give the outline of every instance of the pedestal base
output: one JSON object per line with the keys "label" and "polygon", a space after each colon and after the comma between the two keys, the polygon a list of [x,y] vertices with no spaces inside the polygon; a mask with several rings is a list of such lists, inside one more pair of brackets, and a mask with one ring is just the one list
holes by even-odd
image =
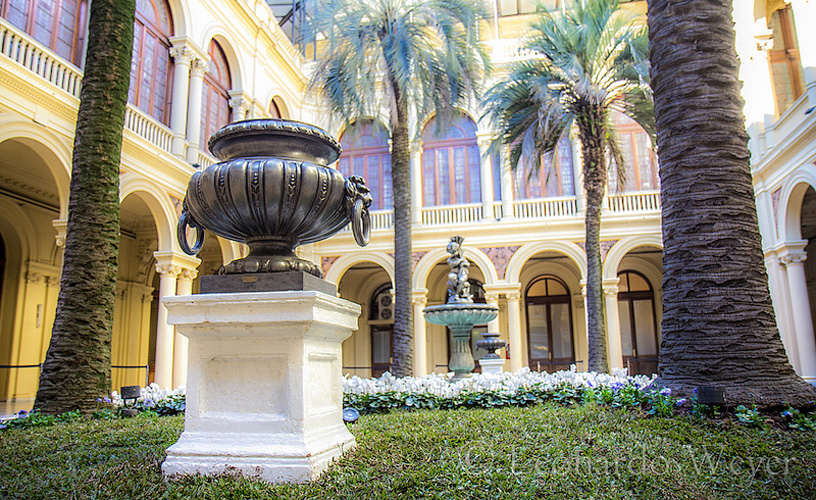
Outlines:
{"label": "pedestal base", "polygon": [[185,429],[178,442],[169,448],[161,470],[165,476],[239,474],[272,482],[305,482],[316,478],[331,461],[355,445],[355,440],[342,422],[341,346],[357,326],[360,307],[348,301],[314,291],[210,294],[171,297],[164,300],[170,323],[176,325],[177,331],[190,339]]}
{"label": "pedestal base", "polygon": [[503,371],[504,359],[500,358],[495,358],[493,359],[480,359],[479,363],[482,369],[482,373],[500,373]]}

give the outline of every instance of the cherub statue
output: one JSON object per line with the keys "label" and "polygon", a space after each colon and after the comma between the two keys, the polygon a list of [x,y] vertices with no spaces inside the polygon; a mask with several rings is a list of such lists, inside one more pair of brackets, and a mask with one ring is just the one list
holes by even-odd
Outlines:
{"label": "cherub statue", "polygon": [[469,288],[468,275],[469,261],[463,256],[464,252],[462,248],[463,237],[459,236],[453,236],[447,246],[447,250],[451,255],[447,260],[450,267],[450,271],[448,275],[448,303],[473,303]]}

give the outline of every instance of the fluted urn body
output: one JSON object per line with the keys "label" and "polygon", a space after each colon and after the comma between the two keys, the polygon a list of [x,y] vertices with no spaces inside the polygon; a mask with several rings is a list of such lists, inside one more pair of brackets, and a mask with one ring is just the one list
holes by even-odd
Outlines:
{"label": "fluted urn body", "polygon": [[[341,152],[340,144],[324,131],[309,124],[285,120],[267,119],[242,121],[228,125],[212,136],[209,142],[210,151],[222,161],[194,174],[189,183],[179,224],[178,236],[183,250],[191,254],[197,253],[203,242],[204,229],[227,239],[247,244],[250,250],[248,257],[235,260],[220,269],[221,274],[291,271],[304,271],[322,278],[321,268],[309,261],[295,256],[296,246],[323,240],[335,234],[351,222],[355,238],[361,246],[367,244],[370,231],[368,208],[371,203],[371,196],[362,179],[357,177],[346,178],[338,171],[327,166],[337,160]],[[188,226],[196,231],[196,241],[191,249],[187,239]]]}

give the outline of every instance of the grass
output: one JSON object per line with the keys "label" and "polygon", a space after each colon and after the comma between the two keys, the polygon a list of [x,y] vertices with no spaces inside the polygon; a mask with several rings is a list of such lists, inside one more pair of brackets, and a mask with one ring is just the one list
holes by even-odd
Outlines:
{"label": "grass", "polygon": [[307,485],[272,485],[237,477],[206,478],[190,477],[175,481],[164,481],[159,471],[165,448],[175,442],[183,427],[183,417],[142,417],[126,420],[71,422],[44,428],[11,429],[0,433],[0,499],[129,499],[394,498],[484,499],[566,498],[619,499],[629,498],[702,499],[813,498],[816,494],[816,452],[813,433],[766,428],[751,429],[732,421],[711,422],[689,417],[646,417],[640,412],[589,405],[568,408],[550,404],[527,408],[404,412],[364,416],[350,428],[359,446],[336,463],[317,481]]}

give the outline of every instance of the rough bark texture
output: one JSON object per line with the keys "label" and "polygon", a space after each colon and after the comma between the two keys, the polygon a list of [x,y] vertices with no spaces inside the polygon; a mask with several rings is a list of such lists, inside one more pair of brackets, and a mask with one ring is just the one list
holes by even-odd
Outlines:
{"label": "rough bark texture", "polygon": [[749,162],[748,137],[745,131],[730,0],[649,0],[648,18],[660,172],[663,225],[663,314],[658,383],[675,388],[685,395],[701,384],[726,387],[729,404],[755,403],[766,408],[781,404],[807,405],[816,398],[816,390],[795,374],[789,363],[776,326],[764,264]]}
{"label": "rough bark texture", "polygon": [[587,258],[587,281],[586,286],[588,353],[588,367],[589,371],[608,372],[607,339],[606,335],[600,240],[601,212],[607,176],[607,169],[605,153],[605,115],[600,107],[587,104],[584,112],[576,114],[583,158],[584,187],[586,191],[586,230],[585,243]]}
{"label": "rough bark texture", "polygon": [[410,157],[407,107],[396,91],[397,114],[392,131],[392,185],[394,205],[395,255],[395,294],[392,374],[398,377],[410,376],[413,371],[413,322],[412,291],[412,247],[411,222]]}
{"label": "rough bark texture", "polygon": [[119,170],[123,129],[128,90],[135,10],[135,0],[94,0],[91,7],[89,25],[89,40],[73,151],[68,224],[56,317],[34,407],[45,413],[59,413],[76,409],[87,411],[95,407],[97,398],[109,394],[111,381],[111,343],[119,242]]}

